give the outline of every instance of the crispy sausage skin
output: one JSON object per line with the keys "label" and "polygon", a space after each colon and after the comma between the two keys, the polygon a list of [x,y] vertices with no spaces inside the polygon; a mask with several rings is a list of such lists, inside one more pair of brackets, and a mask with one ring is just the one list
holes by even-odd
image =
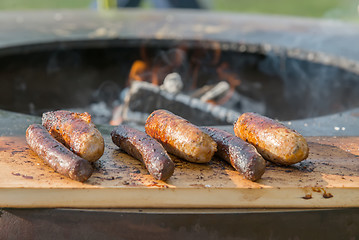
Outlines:
{"label": "crispy sausage skin", "polygon": [[111,132],[112,140],[114,144],[118,146],[130,155],[143,162],[151,175],[156,179],[161,180],[165,180],[172,176],[175,166],[173,162],[161,144],[151,137],[145,133],[127,126],[125,125],[120,125]]}
{"label": "crispy sausage skin", "polygon": [[239,172],[243,174],[246,179],[253,181],[259,180],[265,171],[266,162],[260,154],[259,154],[254,146],[231,134],[225,131],[216,128],[208,127],[201,127],[200,129],[204,132],[208,134],[217,144],[217,151],[215,154],[229,163]]}
{"label": "crispy sausage skin", "polygon": [[82,182],[85,181],[92,175],[93,169],[90,162],[76,155],[50,135],[46,129],[42,125],[38,124],[30,125],[26,131],[26,140],[30,148],[47,164],[57,172],[70,178],[74,180]]}
{"label": "crispy sausage skin", "polygon": [[69,148],[75,153],[81,157],[91,162],[98,160],[104,153],[104,140],[101,134],[92,122],[91,117],[87,112],[83,113],[76,113],[68,111],[58,110],[60,111],[55,111],[44,113],[42,117],[42,124],[49,132],[55,138]]}
{"label": "crispy sausage skin", "polygon": [[217,144],[212,139],[212,138],[203,132],[196,126],[192,124],[188,121],[166,110],[157,110],[151,113],[146,122],[145,127],[146,133],[160,142],[168,152],[186,160],[197,163],[205,163],[210,161],[217,149]]}
{"label": "crispy sausage skin", "polygon": [[309,149],[306,141],[304,137],[295,131],[272,119],[253,113],[248,112],[241,115],[236,122],[234,126],[234,131],[237,136],[254,145],[262,156],[266,159],[275,163],[283,165],[290,165],[301,161],[307,158],[309,153]]}

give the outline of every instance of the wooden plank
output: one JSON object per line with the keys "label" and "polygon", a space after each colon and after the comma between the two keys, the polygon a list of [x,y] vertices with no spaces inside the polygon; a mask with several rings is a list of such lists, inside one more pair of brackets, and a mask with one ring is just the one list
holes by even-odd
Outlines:
{"label": "wooden plank", "polygon": [[110,138],[105,138],[106,147],[104,155],[95,165],[95,171],[89,180],[84,183],[77,182],[67,178],[55,172],[41,161],[28,147],[23,136],[15,137],[6,137],[0,137],[0,207],[47,207],[106,208],[113,207],[130,208],[134,207],[139,208],[318,208],[341,207],[359,207],[359,137],[307,137],[310,148],[310,154],[307,160],[289,167],[284,167],[268,164],[264,175],[259,181],[253,182],[246,180],[227,163],[218,159],[214,159],[208,164],[195,164],[184,161],[172,156],[176,164],[175,174],[166,182],[156,180],[149,175],[142,163],[122,152],[111,142]]}

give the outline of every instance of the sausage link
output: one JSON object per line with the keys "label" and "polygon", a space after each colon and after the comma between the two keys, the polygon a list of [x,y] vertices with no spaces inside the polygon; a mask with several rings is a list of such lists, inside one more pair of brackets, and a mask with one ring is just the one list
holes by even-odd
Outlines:
{"label": "sausage link", "polygon": [[44,113],[42,117],[42,123],[52,136],[69,148],[72,151],[81,157],[91,162],[98,160],[104,153],[104,140],[101,134],[92,122],[90,114],[86,112],[81,114],[68,111],[59,110],[61,111],[56,111]]}
{"label": "sausage link", "polygon": [[254,146],[231,134],[225,131],[216,128],[208,127],[201,127],[200,129],[204,132],[208,134],[217,144],[217,151],[215,154],[229,163],[239,172],[243,174],[246,179],[253,181],[259,180],[265,171],[266,162],[260,154],[259,154]]}
{"label": "sausage link", "polygon": [[203,132],[196,126],[192,124],[188,121],[166,110],[157,110],[151,113],[146,122],[145,127],[146,133],[160,142],[168,152],[186,160],[197,163],[205,163],[210,161],[214,154],[217,148],[216,144],[208,135]]}
{"label": "sausage link", "polygon": [[81,158],[72,152],[62,144],[52,137],[48,132],[42,125],[38,124],[30,125],[26,131],[26,140],[30,148],[47,164],[57,172],[74,180],[82,182],[87,180],[92,174],[93,170],[91,163],[86,160]]}
{"label": "sausage link", "polygon": [[262,156],[266,159],[275,163],[283,165],[290,165],[301,161],[307,158],[309,153],[309,149],[306,141],[304,137],[295,131],[274,120],[255,113],[244,113],[239,117],[234,126],[234,131],[237,136],[254,145]]}
{"label": "sausage link", "polygon": [[156,179],[161,180],[165,180],[172,176],[175,166],[173,162],[161,144],[151,137],[145,133],[124,125],[120,125],[111,132],[112,142],[130,155],[143,162],[151,175]]}

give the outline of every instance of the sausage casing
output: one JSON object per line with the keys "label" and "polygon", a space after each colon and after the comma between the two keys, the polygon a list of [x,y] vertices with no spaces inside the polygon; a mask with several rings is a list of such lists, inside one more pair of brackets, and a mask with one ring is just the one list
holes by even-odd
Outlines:
{"label": "sausage casing", "polygon": [[26,140],[30,148],[47,164],[57,172],[70,178],[74,180],[82,182],[87,180],[92,174],[93,170],[91,163],[84,159],[83,159],[72,152],[62,144],[52,137],[48,132],[42,125],[38,124],[30,125],[26,131]]}
{"label": "sausage casing", "polygon": [[290,165],[301,161],[307,158],[309,153],[309,149],[306,141],[304,137],[295,131],[272,119],[257,114],[248,112],[241,115],[236,122],[234,126],[234,131],[237,136],[254,145],[262,156],[266,159],[275,163],[283,165]]}
{"label": "sausage casing", "polygon": [[145,127],[146,133],[160,142],[168,152],[179,157],[195,163],[205,163],[210,161],[218,147],[209,135],[201,131],[198,127],[192,124],[188,121],[166,110],[157,110],[151,113],[146,122]]}
{"label": "sausage casing", "polygon": [[125,125],[120,125],[111,132],[112,142],[130,155],[143,162],[151,175],[155,178],[159,180],[165,180],[169,178],[173,174],[175,166],[173,162],[161,144],[151,137],[145,133],[127,126]]}
{"label": "sausage casing", "polygon": [[55,111],[44,113],[42,117],[42,123],[52,136],[69,148],[72,151],[81,157],[91,162],[98,160],[104,153],[104,139],[99,131],[91,121],[91,116],[87,113],[76,113],[68,111],[58,110],[60,111]]}
{"label": "sausage casing", "polygon": [[231,134],[225,131],[216,128],[208,127],[201,127],[200,129],[209,135],[217,144],[217,152],[214,154],[225,160],[229,163],[248,180],[255,181],[261,178],[265,171],[266,162],[263,158],[258,152],[254,146]]}

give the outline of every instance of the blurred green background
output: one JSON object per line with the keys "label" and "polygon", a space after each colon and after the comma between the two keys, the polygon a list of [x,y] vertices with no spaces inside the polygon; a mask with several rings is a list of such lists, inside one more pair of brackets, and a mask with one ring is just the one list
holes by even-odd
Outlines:
{"label": "blurred green background", "polygon": [[[206,0],[199,0],[204,3],[205,3],[210,10],[216,11],[239,12],[254,13],[288,15],[308,17],[322,18],[337,19],[353,21],[358,21],[358,0]],[[0,10],[46,9],[68,9],[91,8],[96,0],[14,0],[0,0]],[[151,8],[151,1],[147,0],[143,0],[141,4],[141,8]],[[104,0],[108,2],[112,0]]]}

